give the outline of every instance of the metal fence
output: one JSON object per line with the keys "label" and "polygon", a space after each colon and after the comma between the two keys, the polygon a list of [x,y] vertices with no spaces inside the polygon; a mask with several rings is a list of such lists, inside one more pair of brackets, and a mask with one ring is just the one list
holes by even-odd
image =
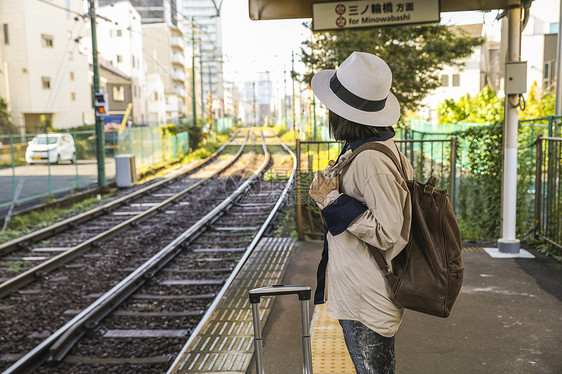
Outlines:
{"label": "metal fence", "polygon": [[[343,143],[334,141],[302,141],[297,139],[296,146],[297,160],[296,201],[296,219],[298,236],[299,240],[304,240],[306,236],[313,238],[320,238],[323,234],[321,219],[317,205],[308,195],[308,190],[316,171],[323,171],[328,164],[329,160],[335,160],[341,151]],[[410,160],[415,171],[415,179],[426,180],[432,175],[438,177],[438,188],[447,188],[451,200],[454,205],[456,185],[456,167],[450,167],[456,164],[457,145],[456,137],[431,139],[409,139],[395,140],[403,154]]]}
{"label": "metal fence", "polygon": [[[56,158],[51,159],[46,156],[49,152],[58,152],[44,150],[45,155],[41,154],[36,155],[37,160],[25,156],[30,143],[37,134],[15,135],[0,135],[0,208],[80,188],[88,185],[97,183],[97,167],[95,135],[95,131],[74,131],[68,133],[72,136],[74,143],[74,154],[68,159],[64,159],[59,163],[55,162]],[[110,179],[115,177],[115,162],[113,158],[117,155],[126,154],[135,154],[137,169],[141,169],[160,162],[173,160],[182,156],[189,151],[189,138],[187,133],[181,133],[174,135],[163,132],[161,128],[149,127],[128,128],[122,132],[116,131],[106,131],[104,135],[106,176]]]}
{"label": "metal fence", "polygon": [[562,250],[562,185],[561,181],[562,175],[562,138],[558,137],[544,137],[538,136],[536,143],[536,158],[535,199],[535,234],[542,239]]}

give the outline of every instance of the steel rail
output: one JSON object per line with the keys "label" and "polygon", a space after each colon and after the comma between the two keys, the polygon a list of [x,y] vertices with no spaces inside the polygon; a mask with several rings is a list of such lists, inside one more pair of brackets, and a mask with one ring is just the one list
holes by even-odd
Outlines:
{"label": "steel rail", "polygon": [[105,239],[125,229],[135,223],[160,210],[204,183],[213,178],[234,164],[240,156],[247,143],[248,137],[246,138],[235,157],[225,166],[214,174],[206,178],[201,180],[172,196],[155,206],[150,208],[111,228],[44,262],[0,284],[0,299],[8,295],[18,289],[35,280],[39,276],[55,269]]}
{"label": "steel rail", "polygon": [[191,168],[183,173],[174,177],[157,182],[134,192],[92,209],[26,235],[0,245],[0,256],[3,256],[28,245],[49,237],[73,227],[75,225],[92,219],[105,214],[123,205],[131,200],[144,195],[156,189],[171,183],[184,176],[199,169],[217,157],[236,136],[236,133],[216,151],[212,154],[199,162]]}
{"label": "steel rail", "polygon": [[248,246],[239,262],[219,292],[203,317],[191,334],[189,339],[184,345],[174,361],[171,365],[166,374],[175,374],[180,367],[182,358],[189,350],[195,341],[199,333],[206,324],[217,306],[220,300],[224,295],[247,260],[252,253],[281,206],[284,202],[295,180],[297,165],[297,158],[294,152],[287,146],[283,143],[278,143],[293,157],[293,165],[291,175],[283,191],[272,210],[249,246]]}
{"label": "steel rail", "polygon": [[270,160],[270,154],[262,143],[265,153],[265,159],[254,174],[216,207],[141,266],[55,332],[36,347],[3,372],[3,374],[10,374],[14,373],[27,374],[33,371],[44,363],[50,360],[54,361],[61,360],[72,347],[88,329],[96,325],[122,302],[178,254],[182,250],[181,246],[187,241],[192,241],[223,215],[254,182],[259,175],[264,172]]}

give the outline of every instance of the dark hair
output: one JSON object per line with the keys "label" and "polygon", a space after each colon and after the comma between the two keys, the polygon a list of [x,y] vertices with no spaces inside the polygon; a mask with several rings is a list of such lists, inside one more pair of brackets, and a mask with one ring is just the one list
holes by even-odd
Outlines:
{"label": "dark hair", "polygon": [[389,129],[386,127],[376,127],[359,124],[348,120],[329,110],[329,131],[331,136],[336,140],[344,141],[348,142],[365,139],[381,135],[381,130]]}

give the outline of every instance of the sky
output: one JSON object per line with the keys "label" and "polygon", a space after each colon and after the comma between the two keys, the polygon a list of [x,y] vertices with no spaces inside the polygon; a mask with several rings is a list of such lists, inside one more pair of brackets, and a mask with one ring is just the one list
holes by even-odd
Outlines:
{"label": "sky", "polygon": [[[300,50],[301,43],[309,37],[310,33],[302,24],[310,19],[280,20],[254,21],[249,19],[248,0],[224,0],[221,8],[222,27],[223,53],[225,57],[224,74],[227,81],[238,82],[257,79],[259,72],[269,71],[272,82],[283,82],[283,69],[289,71],[291,67],[291,53],[295,52],[295,70],[301,72],[305,71],[305,67],[300,63],[297,55]],[[442,13],[441,18],[441,24],[454,25],[480,23],[485,19],[488,31],[488,36],[495,39],[499,37],[498,31],[499,21],[494,21],[497,11],[485,13],[479,12],[468,12]]]}
{"label": "sky", "polygon": [[303,69],[296,54],[300,51],[301,42],[308,37],[309,31],[301,24],[307,19],[287,20],[253,21],[249,19],[248,0],[224,0],[221,11],[223,51],[225,58],[224,74],[227,80],[237,81],[254,79],[259,72],[269,71],[273,80],[283,80],[283,70],[289,71],[291,67],[292,52],[295,52],[296,71]]}

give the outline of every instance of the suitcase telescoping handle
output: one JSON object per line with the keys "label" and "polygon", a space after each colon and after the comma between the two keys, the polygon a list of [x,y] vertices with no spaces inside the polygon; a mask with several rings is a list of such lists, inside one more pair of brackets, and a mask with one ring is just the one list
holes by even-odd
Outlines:
{"label": "suitcase telescoping handle", "polygon": [[309,301],[311,298],[311,288],[308,286],[293,286],[275,285],[270,287],[265,287],[253,289],[249,291],[249,296],[252,309],[254,332],[254,343],[256,363],[256,370],[257,374],[264,374],[263,357],[263,344],[259,308],[260,298],[266,296],[297,294],[301,303],[302,335],[303,357],[304,361],[303,374],[312,374],[312,360],[310,334],[309,315]]}

